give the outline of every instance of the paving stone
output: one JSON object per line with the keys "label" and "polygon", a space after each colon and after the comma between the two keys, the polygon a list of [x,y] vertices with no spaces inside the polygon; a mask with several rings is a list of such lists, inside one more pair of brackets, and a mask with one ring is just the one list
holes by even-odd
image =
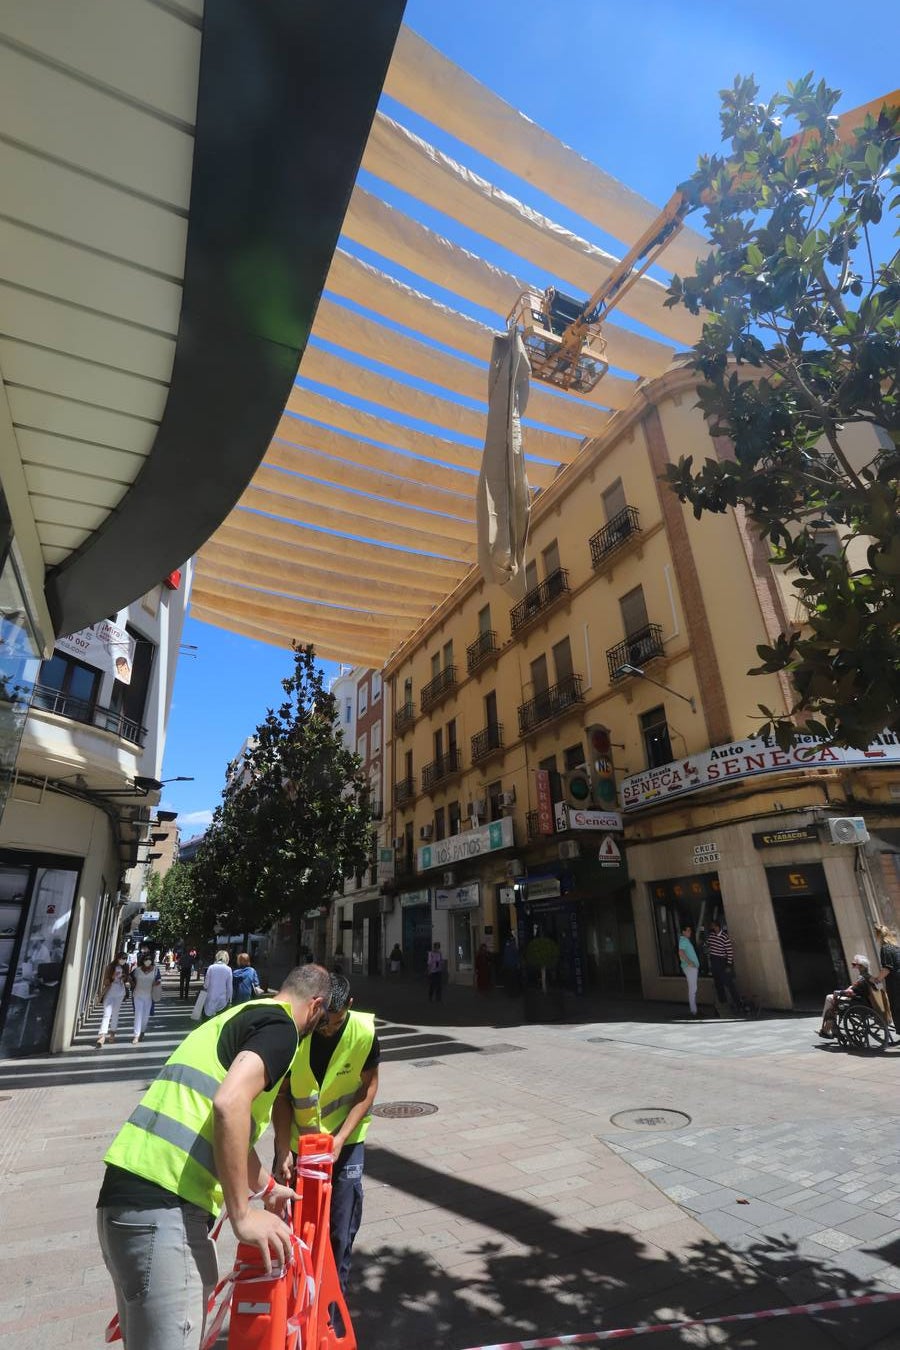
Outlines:
{"label": "paving stone", "polygon": [[876,1213],[872,1213],[846,1221],[841,1224],[841,1230],[864,1239],[876,1239],[889,1235],[897,1236],[897,1225],[896,1221],[884,1215]]}
{"label": "paving stone", "polygon": [[863,1240],[840,1230],[830,1228],[828,1229],[820,1230],[810,1234],[810,1239],[833,1252],[844,1252],[858,1245]]}

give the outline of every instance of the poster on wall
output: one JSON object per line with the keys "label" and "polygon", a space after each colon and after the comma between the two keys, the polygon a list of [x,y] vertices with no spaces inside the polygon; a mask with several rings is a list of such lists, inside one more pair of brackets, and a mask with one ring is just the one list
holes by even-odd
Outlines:
{"label": "poster on wall", "polygon": [[126,630],[105,620],[66,637],[58,638],[55,643],[56,650],[74,657],[95,668],[112,673],[121,683],[130,684],[135,654],[135,641]]}

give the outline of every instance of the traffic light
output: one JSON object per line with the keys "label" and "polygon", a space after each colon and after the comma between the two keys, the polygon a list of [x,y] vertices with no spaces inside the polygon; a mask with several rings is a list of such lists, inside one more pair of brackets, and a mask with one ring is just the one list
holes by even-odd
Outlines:
{"label": "traffic light", "polygon": [[590,772],[592,783],[592,802],[598,807],[608,810],[615,807],[617,800],[616,783],[612,755],[612,748],[609,729],[598,723],[587,728],[587,733],[590,761]]}
{"label": "traffic light", "polygon": [[563,793],[565,802],[570,806],[577,809],[588,809],[592,803],[592,788],[590,771],[587,765],[581,765],[563,774]]}

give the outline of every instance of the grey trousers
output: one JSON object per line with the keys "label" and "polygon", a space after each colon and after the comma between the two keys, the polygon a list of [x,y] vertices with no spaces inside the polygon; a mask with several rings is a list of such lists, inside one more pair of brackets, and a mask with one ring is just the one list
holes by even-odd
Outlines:
{"label": "grey trousers", "polygon": [[199,1350],[203,1336],[207,1301],[217,1281],[216,1251],[208,1231],[208,1214],[197,1206],[186,1204],[178,1208],[130,1209],[116,1206],[97,1209],[98,1237],[104,1261],[112,1278],[125,1350]]}

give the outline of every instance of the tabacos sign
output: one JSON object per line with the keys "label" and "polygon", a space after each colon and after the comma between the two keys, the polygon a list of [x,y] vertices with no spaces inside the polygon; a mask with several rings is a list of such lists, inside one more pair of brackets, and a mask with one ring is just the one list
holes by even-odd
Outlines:
{"label": "tabacos sign", "polygon": [[499,820],[486,825],[425,846],[418,850],[418,871],[424,871],[439,867],[445,867],[501,849],[512,847],[514,843],[513,820],[509,817],[504,817]]}
{"label": "tabacos sign", "polygon": [[718,746],[681,760],[625,778],[621,785],[622,805],[626,813],[724,783],[781,772],[847,767],[874,767],[900,764],[900,735],[886,731],[863,750],[832,747],[811,736],[801,736],[790,750],[782,751],[773,740],[753,738],[742,742]]}

